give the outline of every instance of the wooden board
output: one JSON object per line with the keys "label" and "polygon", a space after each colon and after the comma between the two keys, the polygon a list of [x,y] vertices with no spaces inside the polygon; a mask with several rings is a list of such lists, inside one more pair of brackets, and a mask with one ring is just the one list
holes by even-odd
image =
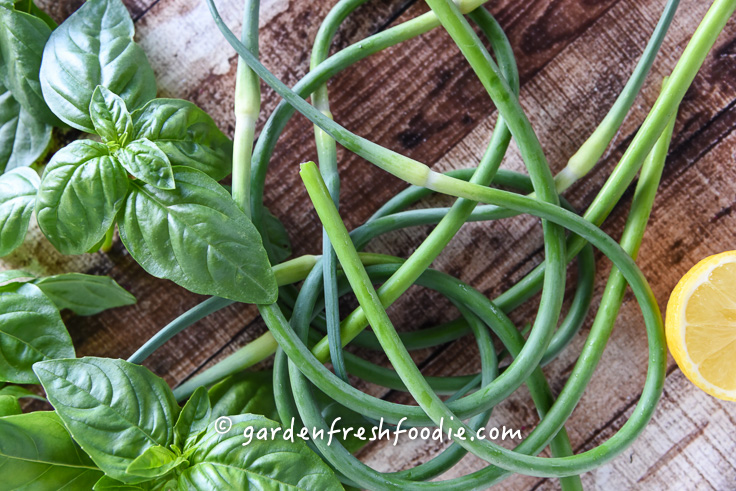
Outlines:
{"label": "wooden board", "polygon": [[[521,99],[554,171],[558,171],[606,113],[633,68],[661,11],[663,0],[532,0],[525,2],[498,0],[488,6],[509,35],[518,61],[522,82]],[[660,190],[638,262],[651,283],[661,309],[678,279],[700,258],[736,247],[736,133],[736,22],[731,19],[682,104]],[[361,62],[329,82],[334,118],[353,131],[439,169],[472,166],[479,160],[495,122],[494,107],[448,35],[439,29]],[[736,485],[736,404],[720,402],[692,387],[670,359],[664,397],[651,423],[638,441],[616,460],[582,477],[590,489],[735,489]],[[136,21],[137,35],[158,76],[160,95],[190,99],[209,112],[226,132],[233,132],[232,101],[236,56],[217,31],[202,0],[126,0]],[[162,326],[203,298],[143,273],[117,241],[111,253],[62,258],[35,230],[20,250],[3,260],[5,267],[20,267],[46,273],[73,270],[111,275],[140,299],[137,305],[92,318],[65,317],[79,354],[125,358]],[[599,445],[621,427],[637,402],[647,366],[646,336],[635,301],[627,294],[614,334],[592,381],[566,428],[577,453]],[[433,266],[467,281],[492,298],[542,261],[539,221],[522,217],[493,223],[466,225]],[[231,353],[265,330],[253,307],[239,305],[218,312],[176,337],[146,361],[147,366],[174,386]],[[297,174],[299,162],[315,158],[311,125],[298,116],[288,126],[271,163],[266,204],[288,227],[296,255],[320,251],[319,224]],[[293,84],[308,71],[310,43],[334,0],[262,0],[261,58],[286,83]],[[593,199],[656,98],[662,76],[669,73],[708,6],[702,0],[683,0],[651,75],[602,164],[565,194],[578,209],[584,209]],[[338,150],[342,180],[341,210],[349,227],[358,226],[381,204],[403,187],[402,183],[347,152]],[[375,0],[360,8],[339,32],[335,50],[427,10],[425,3],[417,0]],[[413,288],[389,312],[398,327],[412,330],[455,315],[447,303],[418,288]],[[469,337],[438,349],[418,352],[416,359],[428,374],[462,374],[477,371],[478,360]],[[398,447],[384,443],[366,447],[359,456],[379,470],[397,470],[425,461],[442,448],[434,444],[408,442]],[[526,391],[521,389],[495,411],[490,424],[529,430],[538,420]],[[555,394],[563,387],[591,325],[589,320],[573,342],[545,371]],[[372,243],[369,249],[407,256],[430,230],[420,227],[386,235]],[[514,475],[499,487],[506,489],[555,489],[558,482]],[[608,233],[618,238],[628,211],[630,192],[603,226]],[[218,4],[232,28],[239,28],[240,1],[220,0]],[[58,21],[82,4],[79,0],[46,3]],[[444,477],[456,477],[485,465],[469,456]],[[610,264],[597,254],[596,307]],[[533,300],[512,314],[519,326],[534,319],[535,304]],[[405,394],[366,387],[369,392],[394,401],[410,402]],[[514,146],[503,165],[519,171],[524,167]],[[279,98],[264,88],[264,115],[274,108]]]}

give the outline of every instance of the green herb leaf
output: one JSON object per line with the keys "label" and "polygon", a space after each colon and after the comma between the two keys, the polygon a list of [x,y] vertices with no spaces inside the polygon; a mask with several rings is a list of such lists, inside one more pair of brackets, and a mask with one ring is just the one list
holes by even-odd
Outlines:
{"label": "green herb leaf", "polygon": [[264,223],[265,227],[265,234],[271,245],[269,251],[270,255],[269,258],[273,264],[277,264],[286,260],[292,253],[290,238],[282,222],[274,215],[270,211],[266,210]]}
{"label": "green herb leaf", "polygon": [[0,395],[6,395],[15,397],[19,399],[24,398],[30,398],[43,401],[47,400],[43,397],[38,395],[23,387],[15,385],[8,385],[0,387]]}
{"label": "green herb leaf", "polygon": [[[198,443],[196,449],[189,458],[190,467],[183,471],[179,480],[179,489],[209,490],[216,489],[279,489],[284,488],[306,490],[342,490],[343,488],[331,469],[296,436],[294,442],[284,440],[278,436],[272,440],[259,440],[255,437],[259,430],[266,431],[270,437],[272,428],[279,428],[279,424],[261,416],[251,415],[245,415],[233,418],[234,423],[229,432],[219,435],[211,425]],[[245,446],[244,431],[250,427],[254,436],[251,442]]]}
{"label": "green herb leaf", "polygon": [[169,158],[172,165],[181,165],[199,169],[217,181],[231,174],[232,143],[218,128],[210,116],[191,102],[178,99],[154,99],[140,109],[133,112],[132,116],[135,128],[135,138],[146,138],[154,142]]}
{"label": "green herb leaf", "polygon": [[20,167],[0,176],[0,257],[7,255],[22,244],[26,234],[34,207],[40,179],[34,170],[26,167]]}
{"label": "green herb leaf", "polygon": [[10,470],[3,473],[2,482],[3,489],[19,490],[23,489],[43,491],[72,491],[90,488],[103,474],[73,440],[57,415],[49,411],[42,411],[0,418],[0,468]]}
{"label": "green herb leaf", "polygon": [[44,51],[40,71],[40,80],[44,98],[53,112],[63,121],[80,130],[93,133],[94,127],[89,112],[90,103],[95,89],[99,84],[119,95],[131,110],[141,106],[156,96],[156,85],[153,71],[142,49],[133,41],[134,27],[128,11],[120,0],[90,0],[85,3],[50,35]]}
{"label": "green herb leaf", "polygon": [[93,491],[150,491],[152,488],[150,481],[146,481],[136,484],[126,484],[107,476],[103,476],[94,484]]}
{"label": "green herb leaf", "polygon": [[111,142],[123,147],[132,139],[133,131],[133,126],[132,119],[122,98],[112,92],[104,86],[98,85],[93,93],[89,108],[90,117],[97,134],[106,142]]}
{"label": "green herb leaf", "polygon": [[18,102],[0,80],[0,173],[14,168],[30,166],[42,156],[48,147],[51,140],[52,127],[37,120],[27,111]]}
{"label": "green herb leaf", "polygon": [[207,391],[204,387],[199,387],[192,395],[185,405],[184,405],[174,428],[174,445],[184,450],[186,444],[196,438],[201,432],[205,430],[210,421],[211,411],[210,402]]}
{"label": "green herb leaf", "polygon": [[131,463],[148,448],[159,445],[168,446],[173,440],[173,426],[179,411],[172,392],[165,382],[145,368],[125,361],[100,358],[86,357],[80,359],[54,360],[36,364],[34,369],[45,389],[49,400],[73,437],[107,475],[126,483],[141,482],[143,478],[127,474],[126,470]]}
{"label": "green herb leaf", "polygon": [[272,420],[279,420],[273,393],[273,378],[272,371],[243,371],[229,377],[214,385],[209,391],[209,397],[212,407],[212,421],[222,416],[228,416],[248,413],[262,415]]}
{"label": "green herb leaf", "polygon": [[114,221],[118,211],[122,208],[128,187],[128,178],[124,168],[115,159],[111,157],[105,144],[87,140],[80,140],[72,143],[55,154],[46,168],[41,183],[36,204],[36,215],[40,228],[52,244],[63,254],[81,254],[86,252],[102,239]]}
{"label": "green herb leaf", "polygon": [[21,409],[17,397],[9,395],[0,394],[0,417],[8,416],[12,415],[23,414]]}
{"label": "green herb leaf", "polygon": [[108,309],[135,304],[137,299],[124,289],[110,277],[75,273],[69,273],[42,278],[34,283],[56,304],[59,309],[68,309],[82,316],[94,315]]}
{"label": "green herb leaf", "polygon": [[130,464],[127,469],[127,473],[136,476],[152,479],[163,476],[183,462],[183,460],[171,451],[162,446],[155,446],[147,449]]}
{"label": "green herb leaf", "polygon": [[146,183],[161,189],[174,189],[175,185],[172,167],[168,157],[159,147],[147,139],[142,138],[132,142],[125,147],[118,150],[114,155],[130,174]]}
{"label": "green herb leaf", "polygon": [[34,284],[15,284],[6,287],[0,291],[0,381],[19,383],[38,383],[31,366],[38,361],[60,358],[74,357],[75,354],[71,339],[62,321],[58,310],[51,300],[47,297]]}
{"label": "green herb leaf", "polygon": [[56,22],[45,12],[40,9],[32,0],[20,0],[15,2],[15,9],[20,11],[27,12],[34,16],[39,18],[47,24],[51,30],[55,29],[57,26]]}
{"label": "green herb leaf", "polygon": [[35,280],[35,275],[29,272],[21,270],[6,270],[4,271],[0,271],[0,287],[3,287],[12,283],[23,283]]}
{"label": "green herb leaf", "polygon": [[51,33],[51,28],[41,19],[33,15],[18,10],[0,6],[0,50],[5,67],[6,75],[4,81],[16,100],[37,119],[52,125],[61,125],[60,121],[51,111],[44,100],[39,79],[39,73],[45,44]]}
{"label": "green herb leaf", "polygon": [[147,271],[154,276],[171,280],[195,293],[214,295],[246,303],[273,303],[277,297],[277,286],[259,234],[248,218],[236,205],[225,190],[211,178],[197,170],[186,167],[174,167],[176,190],[163,190],[135,181],[125,203],[124,218],[119,224],[121,239],[135,260]]}

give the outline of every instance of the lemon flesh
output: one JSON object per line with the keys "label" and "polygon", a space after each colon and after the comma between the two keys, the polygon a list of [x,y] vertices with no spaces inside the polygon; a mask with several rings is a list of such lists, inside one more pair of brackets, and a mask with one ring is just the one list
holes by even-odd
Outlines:
{"label": "lemon flesh", "polygon": [[704,259],[689,271],[680,281],[673,292],[668,304],[666,320],[666,331],[668,347],[683,373],[696,385],[708,393],[721,399],[736,401],[736,250]]}

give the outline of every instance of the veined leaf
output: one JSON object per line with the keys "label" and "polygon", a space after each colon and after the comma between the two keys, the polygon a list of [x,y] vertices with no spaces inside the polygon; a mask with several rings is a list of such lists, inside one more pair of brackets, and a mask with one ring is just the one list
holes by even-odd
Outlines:
{"label": "veined leaf", "polygon": [[0,418],[0,468],[4,469],[2,480],[2,489],[38,491],[74,491],[84,489],[90,489],[103,474],[73,440],[57,415],[49,410]]}
{"label": "veined leaf", "polygon": [[221,416],[229,416],[249,413],[262,415],[270,419],[278,421],[278,414],[273,394],[273,378],[272,371],[243,371],[229,377],[214,385],[209,391],[209,397],[212,407],[212,421]]}
{"label": "veined leaf", "polygon": [[130,174],[146,183],[161,189],[174,189],[175,185],[173,173],[171,164],[166,154],[152,142],[144,138],[132,142],[115,153],[115,156],[123,166]]}
{"label": "veined leaf", "polygon": [[35,275],[29,272],[21,270],[7,270],[3,271],[0,271],[0,288],[13,283],[24,283],[32,281],[36,278]]}
{"label": "veined leaf", "polygon": [[0,417],[21,414],[22,412],[17,397],[9,395],[0,394]]}
{"label": "veined leaf", "polygon": [[16,100],[37,119],[42,120],[45,124],[60,125],[60,121],[51,111],[44,100],[39,80],[39,74],[44,46],[51,33],[51,28],[41,19],[33,15],[11,8],[0,6],[0,49],[6,72],[6,77],[4,81]]}
{"label": "veined leaf", "polygon": [[53,302],[47,297],[34,284],[13,284],[0,291],[0,381],[19,383],[38,383],[32,369],[34,363],[48,359],[74,357],[75,354],[71,339]]}
{"label": "veined leaf", "polygon": [[27,111],[18,102],[0,80],[0,173],[14,168],[30,166],[42,156],[48,147],[51,139],[51,126],[37,120]]}
{"label": "veined leaf", "polygon": [[27,389],[16,385],[6,385],[0,387],[0,395],[6,395],[15,397],[19,399],[24,398],[30,398],[43,401],[47,400],[43,397],[34,393]]}
{"label": "veined leaf", "polygon": [[111,142],[123,147],[132,139],[133,133],[133,126],[132,119],[122,98],[112,92],[104,86],[97,86],[93,93],[89,108],[90,117],[97,134],[106,142]]}
{"label": "veined leaf", "polygon": [[94,315],[108,309],[135,304],[136,300],[134,296],[121,287],[116,281],[107,276],[90,275],[78,273],[65,273],[36,280],[35,284],[56,304],[59,309],[68,309],[82,316]]}
{"label": "veined leaf", "polygon": [[96,482],[93,488],[94,491],[169,491],[176,488],[171,486],[167,487],[160,487],[156,486],[150,481],[146,481],[134,484],[126,484],[104,475],[101,479]]}
{"label": "veined leaf", "polygon": [[277,296],[277,286],[259,234],[251,222],[232,200],[227,192],[211,178],[199,171],[188,167],[174,167],[176,190],[163,190],[138,182],[131,183],[132,188],[126,200],[123,220],[119,223],[121,239],[133,257],[146,271],[157,277],[169,279],[195,293],[219,296],[246,303],[273,303]]}
{"label": "veined leaf", "polygon": [[169,387],[164,381],[143,367],[120,360],[86,357],[81,359],[54,360],[36,364],[34,369],[45,389],[49,400],[77,443],[89,454],[92,459],[108,476],[126,483],[140,482],[146,479],[127,474],[126,470],[131,463],[148,448],[159,445],[168,446],[173,440],[173,426],[179,412],[179,408]]}
{"label": "veined leaf", "polygon": [[154,446],[147,449],[128,466],[127,473],[133,475],[151,479],[157,478],[163,476],[168,473],[183,462],[183,459],[179,457],[172,451],[162,446]]}
{"label": "veined leaf", "polygon": [[22,269],[7,269],[4,271],[0,271],[0,288],[2,288],[13,283],[27,283],[36,279],[36,275],[27,271],[23,271]]}
{"label": "veined leaf", "polygon": [[35,211],[40,228],[52,244],[63,254],[81,254],[87,252],[102,238],[113,223],[117,213],[122,208],[128,187],[127,174],[122,166],[110,156],[106,145],[88,140],[79,140],[70,144],[55,154],[45,169],[38,194]]}
{"label": "veined leaf", "polygon": [[[34,16],[39,18],[47,24],[51,30],[55,29],[57,26],[56,22],[45,12],[38,7],[32,0],[19,0],[14,3],[14,9],[29,13]],[[8,2],[12,5],[13,5],[13,2]]]}
{"label": "veined leaf", "polygon": [[[260,440],[255,437],[259,430],[265,430],[270,437],[272,428],[279,428],[279,424],[257,415],[245,415],[233,418],[234,424],[226,434],[218,434],[212,425],[198,442],[196,449],[189,457],[190,466],[180,475],[179,490],[247,489],[289,489],[330,491],[344,489],[330,468],[296,436],[294,443],[280,437],[281,433],[274,439]],[[244,437],[244,432],[249,426],[254,435],[249,444]]]}
{"label": "veined leaf", "polygon": [[40,179],[34,170],[26,167],[14,169],[0,177],[0,257],[7,255],[21,245],[25,237],[34,207]]}
{"label": "veined leaf", "polygon": [[135,138],[146,138],[152,141],[167,154],[172,165],[181,165],[195,168],[204,172],[217,181],[231,174],[232,142],[218,128],[210,116],[191,102],[178,99],[154,99],[143,107],[133,112],[132,116],[135,128]]}
{"label": "veined leaf", "polygon": [[156,85],[153,71],[142,49],[133,41],[134,29],[130,15],[120,0],[89,0],[56,29],[51,34],[44,50],[40,73],[40,80],[44,98],[53,112],[64,122],[83,131],[94,133],[94,127],[88,112],[93,92],[98,85],[102,85],[121,97],[131,110],[141,106],[156,96]]}
{"label": "veined leaf", "polygon": [[174,428],[174,444],[181,449],[185,448],[186,444],[194,439],[203,431],[210,422],[211,409],[210,402],[206,388],[200,386],[192,395],[182,409]]}

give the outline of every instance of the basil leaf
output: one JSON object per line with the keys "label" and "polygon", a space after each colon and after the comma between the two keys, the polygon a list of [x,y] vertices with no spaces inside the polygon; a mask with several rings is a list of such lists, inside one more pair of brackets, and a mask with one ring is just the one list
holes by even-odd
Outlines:
{"label": "basil leaf", "polygon": [[123,99],[130,110],[139,107],[156,96],[156,85],[153,71],[141,47],[133,41],[134,27],[129,13],[120,0],[89,0],[56,29],[51,34],[44,50],[40,71],[40,80],[44,98],[53,112],[63,121],[80,130],[93,133],[94,129],[89,113],[89,108],[94,90],[99,85],[106,87]]}
{"label": "basil leaf", "polygon": [[127,469],[127,473],[132,475],[151,479],[163,476],[184,461],[171,451],[162,446],[154,446],[147,449],[130,464]]}
{"label": "basil leaf", "polygon": [[27,111],[18,102],[0,80],[0,173],[14,168],[29,166],[40,159],[50,144],[52,127],[37,120]]}
{"label": "basil leaf", "polygon": [[16,10],[24,12],[39,18],[45,22],[51,30],[55,29],[57,25],[55,21],[47,14],[36,6],[36,4],[31,0],[19,0],[15,1],[9,0],[0,0],[0,5],[15,9]]}
{"label": "basil leaf", "polygon": [[93,315],[108,309],[135,304],[137,299],[124,289],[110,277],[75,273],[69,273],[42,278],[34,282],[60,309],[68,309],[79,315],[86,316]]}
{"label": "basil leaf", "polygon": [[211,420],[213,421],[222,416],[229,416],[249,413],[262,415],[277,422],[279,418],[273,394],[273,379],[272,370],[255,372],[243,371],[231,376],[214,385],[209,391],[209,397],[212,407],[212,413]]}
{"label": "basil leaf", "polygon": [[280,220],[269,211],[265,209],[265,217],[264,224],[265,228],[264,233],[266,237],[271,245],[269,249],[269,258],[273,264],[277,264],[286,260],[292,254],[291,244],[288,233]]}
{"label": "basil leaf", "polygon": [[154,99],[140,109],[133,112],[132,116],[135,128],[135,138],[146,138],[154,142],[169,158],[172,165],[181,165],[199,169],[217,181],[231,174],[232,143],[218,128],[210,116],[191,102],[178,99]]}
{"label": "basil leaf", "polygon": [[176,190],[163,190],[138,182],[131,182],[132,189],[126,200],[123,220],[119,223],[120,237],[133,258],[148,272],[154,276],[171,280],[195,293],[214,295],[246,303],[273,303],[277,297],[277,286],[258,232],[247,217],[233,201],[225,190],[211,178],[197,170],[185,167],[174,167]]}
{"label": "basil leaf", "polygon": [[145,482],[137,484],[126,484],[107,476],[103,476],[94,484],[93,491],[146,491],[150,489],[149,483]]}
{"label": "basil leaf", "polygon": [[0,7],[0,49],[5,67],[6,74],[5,83],[19,103],[37,119],[52,125],[61,125],[60,121],[51,111],[44,100],[39,79],[39,72],[45,44],[51,33],[51,28],[41,19],[27,13],[5,7]]}
{"label": "basil leaf", "polygon": [[76,356],[71,339],[62,321],[56,306],[34,284],[14,284],[0,291],[0,381],[19,383],[38,383],[31,366],[38,361]]}
{"label": "basil leaf", "polygon": [[104,86],[98,85],[93,92],[89,108],[90,117],[97,134],[106,142],[110,142],[115,143],[120,146],[124,146],[131,140],[133,133],[133,126],[132,119],[122,98],[112,92]]}
{"label": "basil leaf", "polygon": [[[189,458],[190,467],[183,471],[179,479],[179,489],[209,490],[214,489],[273,489],[292,488],[304,490],[342,490],[343,488],[331,469],[296,436],[294,442],[283,440],[280,432],[274,440],[258,440],[255,436],[259,430],[265,430],[271,436],[271,429],[280,427],[277,423],[257,415],[245,415],[233,419],[234,423],[231,430],[224,434],[218,434],[212,425],[208,429]],[[250,427],[255,437],[245,446],[244,431]]]}
{"label": "basil leaf", "polygon": [[34,170],[23,166],[0,176],[0,257],[7,255],[21,245],[24,241],[34,207],[40,179]]}
{"label": "basil leaf", "polygon": [[9,395],[0,394],[0,417],[8,416],[12,415],[23,414],[21,409],[17,397]]}
{"label": "basil leaf", "polygon": [[23,387],[15,385],[7,385],[0,388],[0,395],[6,395],[15,397],[19,399],[24,398],[30,398],[43,401],[47,400],[43,397],[38,395]]}
{"label": "basil leaf", "polygon": [[2,476],[2,489],[22,489],[46,491],[90,489],[103,474],[73,440],[57,415],[49,410],[0,418],[0,468],[9,469]]}
{"label": "basil leaf", "polygon": [[15,283],[23,283],[35,280],[35,275],[26,271],[20,270],[7,270],[3,271],[0,271],[0,288],[10,284]]}
{"label": "basil leaf", "polygon": [[54,360],[35,364],[34,369],[46,391],[48,399],[74,438],[93,460],[108,476],[126,483],[141,482],[142,478],[130,475],[125,472],[128,466],[148,448],[158,445],[169,445],[173,440],[173,426],[179,410],[172,392],[165,382],[145,368],[122,360],[88,357],[78,359]]}
{"label": "basil leaf", "polygon": [[161,189],[174,189],[175,185],[173,173],[171,164],[166,154],[149,140],[143,138],[132,142],[125,147],[118,150],[114,155],[130,174],[144,182]]}
{"label": "basil leaf", "polygon": [[117,213],[122,208],[128,187],[127,174],[122,166],[110,156],[106,145],[89,140],[80,140],[71,143],[55,154],[47,166],[42,178],[35,209],[39,226],[51,243],[63,254],[81,254],[86,252],[102,239],[113,223]]}
{"label": "basil leaf", "polygon": [[56,22],[45,12],[40,9],[32,0],[21,0],[15,2],[15,9],[20,11],[27,12],[34,16],[39,18],[47,24],[51,30],[55,29],[57,26]]}
{"label": "basil leaf", "polygon": [[211,409],[210,402],[207,391],[204,387],[199,387],[192,395],[182,409],[174,428],[174,444],[181,449],[185,448],[186,443],[193,440],[206,428],[210,421]]}
{"label": "basil leaf", "polygon": [[151,481],[146,481],[134,484],[126,484],[104,475],[92,488],[96,491],[172,491],[177,489],[177,485],[175,479],[158,479]]}

